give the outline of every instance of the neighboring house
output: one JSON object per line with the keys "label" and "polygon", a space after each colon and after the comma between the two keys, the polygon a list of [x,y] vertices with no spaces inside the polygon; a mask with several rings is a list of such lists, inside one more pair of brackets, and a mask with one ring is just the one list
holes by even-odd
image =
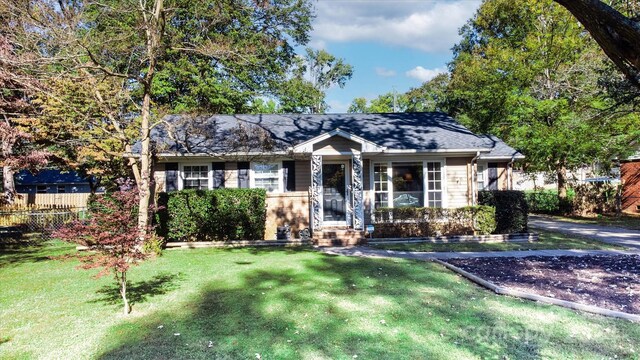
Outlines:
{"label": "neighboring house", "polygon": [[342,244],[353,244],[362,236],[365,225],[372,222],[372,209],[383,207],[419,206],[453,208],[476,204],[478,189],[511,189],[513,185],[512,163],[525,157],[494,136],[476,135],[444,113],[391,113],[385,114],[269,115],[224,115],[193,119],[182,116],[167,116],[164,126],[155,127],[152,135],[156,148],[155,180],[159,192],[193,188],[201,189],[228,188],[265,188],[268,192],[268,225],[266,238],[274,238],[276,225],[290,224],[295,232],[309,226],[320,243],[332,243],[336,238],[347,239]]}
{"label": "neighboring house", "polygon": [[634,213],[640,213],[640,150],[636,154],[621,162],[620,167],[620,174],[622,185],[622,196],[621,207],[623,212]]}
{"label": "neighboring house", "polygon": [[16,192],[28,194],[49,193],[91,193],[90,179],[84,178],[74,171],[63,171],[52,169],[46,169],[34,174],[25,170],[20,171],[14,176],[15,180]]}

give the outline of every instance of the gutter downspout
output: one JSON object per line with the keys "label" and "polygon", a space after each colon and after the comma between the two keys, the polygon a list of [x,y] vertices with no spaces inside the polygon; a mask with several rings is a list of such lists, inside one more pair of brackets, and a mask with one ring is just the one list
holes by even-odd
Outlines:
{"label": "gutter downspout", "polygon": [[477,188],[476,190],[477,182],[477,161],[480,155],[480,151],[477,151],[476,155],[471,161],[471,196],[472,198],[471,205],[474,206],[477,204]]}
{"label": "gutter downspout", "polygon": [[515,161],[515,156],[514,154],[511,158],[511,161],[507,164],[508,186],[509,186],[508,190],[513,190],[513,165]]}
{"label": "gutter downspout", "polygon": [[[471,170],[472,174],[471,179],[472,206],[475,206],[477,202],[477,193],[476,189],[477,185],[477,161],[480,155],[478,150],[475,157],[471,161]],[[472,225],[474,232],[474,236],[478,230],[477,221],[477,217],[474,211],[472,218]]]}

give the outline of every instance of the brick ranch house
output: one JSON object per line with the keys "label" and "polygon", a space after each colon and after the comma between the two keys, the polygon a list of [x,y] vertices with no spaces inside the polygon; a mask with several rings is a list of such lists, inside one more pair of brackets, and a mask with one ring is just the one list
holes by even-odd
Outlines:
{"label": "brick ranch house", "polygon": [[290,115],[219,115],[207,117],[188,118],[184,116],[168,116],[162,125],[153,129],[152,138],[156,147],[155,178],[157,191],[172,191],[184,189],[245,188],[264,188],[268,190],[266,239],[274,239],[277,226],[290,225],[295,237],[303,228],[310,228],[317,243],[343,241],[345,245],[357,243],[364,234],[365,225],[372,223],[372,209],[383,207],[420,206],[452,208],[476,204],[478,189],[512,189],[512,163],[525,157],[496,137],[475,134],[444,113],[421,113]]}

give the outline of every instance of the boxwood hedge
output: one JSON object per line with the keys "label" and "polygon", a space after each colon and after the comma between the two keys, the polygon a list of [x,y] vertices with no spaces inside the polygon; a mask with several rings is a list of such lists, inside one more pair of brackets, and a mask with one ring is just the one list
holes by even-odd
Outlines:
{"label": "boxwood hedge", "polygon": [[382,238],[417,237],[427,237],[439,235],[491,234],[496,227],[495,210],[492,206],[471,206],[461,208],[448,209],[438,208],[416,208],[412,207],[390,208],[380,208],[375,211],[375,219],[374,236]]}
{"label": "boxwood hedge", "polygon": [[497,225],[494,233],[502,234],[517,233],[522,233],[527,231],[528,213],[528,206],[525,195],[522,191],[510,190],[493,190],[489,191],[478,191],[478,204],[495,207],[495,217]]}
{"label": "boxwood hedge", "polygon": [[167,193],[160,193],[158,202],[161,208],[157,216],[157,220],[160,234],[170,241],[204,241],[227,240],[257,240],[264,239],[266,214],[266,191],[262,189],[217,189],[215,190],[184,190]]}

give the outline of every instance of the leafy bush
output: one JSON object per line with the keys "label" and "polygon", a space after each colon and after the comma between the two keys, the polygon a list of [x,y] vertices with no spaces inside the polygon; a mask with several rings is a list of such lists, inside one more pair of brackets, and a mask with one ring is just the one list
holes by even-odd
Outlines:
{"label": "leafy bush", "polygon": [[490,191],[478,191],[478,204],[495,207],[495,219],[497,224],[495,232],[499,234],[520,233],[527,231],[528,213],[528,206],[525,195],[522,191],[508,190],[494,190]]}
{"label": "leafy bush", "polygon": [[495,209],[489,206],[474,206],[454,209],[430,208],[414,208],[410,207],[394,208],[380,208],[375,211],[375,225],[374,236],[382,238],[397,237],[425,237],[441,235],[460,235],[477,233],[482,234],[489,234],[496,228],[495,215]]}
{"label": "leafy bush", "polygon": [[526,191],[525,194],[530,213],[549,214],[559,214],[571,211],[573,200],[575,195],[574,191],[570,189],[567,193],[567,203],[561,205],[560,203],[557,190]]}
{"label": "leafy bush", "polygon": [[575,186],[575,196],[573,197],[572,206],[573,214],[581,216],[592,216],[598,214],[613,213],[618,210],[619,193],[620,189],[617,185],[609,183],[586,183]]}
{"label": "leafy bush", "polygon": [[232,240],[242,239],[247,240],[264,238],[266,214],[266,191],[262,189],[219,189],[215,190],[185,190],[159,195],[159,202],[164,209],[156,218],[159,224],[159,233],[172,241]]}

